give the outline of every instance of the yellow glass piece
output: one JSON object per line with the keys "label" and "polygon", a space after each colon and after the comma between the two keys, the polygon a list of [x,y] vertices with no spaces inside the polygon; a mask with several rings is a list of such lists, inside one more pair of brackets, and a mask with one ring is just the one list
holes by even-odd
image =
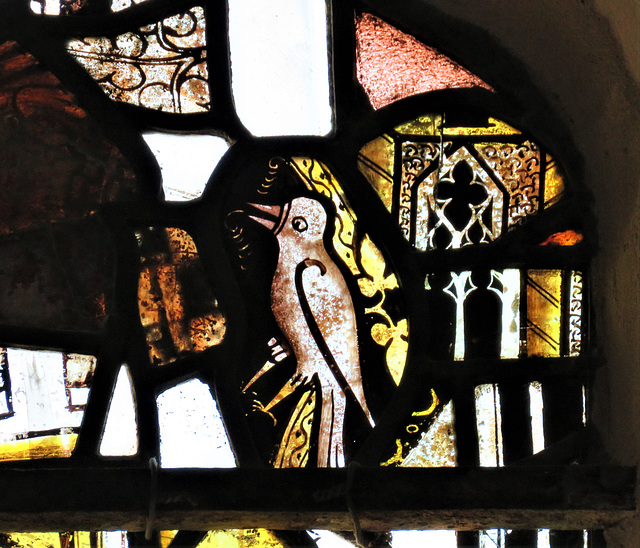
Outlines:
{"label": "yellow glass piece", "polygon": [[394,160],[395,148],[393,139],[388,134],[383,134],[382,136],[368,143],[359,151],[358,158],[358,168],[376,191],[386,208],[390,213],[392,209],[393,193]]}
{"label": "yellow glass piece", "polygon": [[385,275],[386,264],[382,254],[366,234],[361,243],[360,251],[361,255],[361,261],[364,271],[369,276],[359,278],[358,283],[362,294],[368,297],[372,297],[378,293],[382,296],[379,301],[374,307],[365,309],[365,313],[375,313],[385,318],[386,322],[374,324],[371,329],[372,338],[377,344],[387,347],[386,360],[389,371],[396,385],[400,383],[404,369],[408,348],[408,323],[406,319],[402,319],[395,323],[383,308],[386,297],[385,290],[390,290],[398,288],[398,283],[395,274]]}
{"label": "yellow glass piece", "polygon": [[228,529],[230,530],[210,531],[204,539],[198,544],[197,548],[286,548],[285,544],[277,538],[273,532],[265,529]]}
{"label": "yellow glass piece", "polygon": [[9,460],[26,460],[48,458],[65,458],[71,456],[77,440],[77,434],[73,433],[69,434],[53,435],[34,438],[30,438],[7,442],[0,444],[0,461]]}
{"label": "yellow glass piece", "polygon": [[422,417],[427,416],[433,413],[437,407],[439,403],[439,399],[434,389],[431,389],[431,393],[432,401],[431,405],[426,410],[422,411],[412,412],[412,416],[418,417]]}
{"label": "yellow glass piece", "polygon": [[159,536],[160,544],[161,548],[168,548],[168,547],[178,533],[178,530],[172,530],[170,531],[160,531]]}
{"label": "yellow glass piece", "polygon": [[293,413],[282,440],[280,444],[278,453],[273,465],[276,468],[282,468],[305,467],[308,461],[311,439],[313,416],[316,404],[316,397],[315,392],[311,390],[304,393],[297,405]]}
{"label": "yellow glass piece", "polygon": [[548,153],[546,156],[546,169],[544,195],[544,207],[548,207],[559,201],[565,190],[564,178],[556,161]]}
{"label": "yellow glass piece", "polygon": [[409,122],[399,125],[394,128],[396,132],[405,135],[439,136],[442,130],[442,126],[443,116],[439,114],[431,114],[427,115],[421,116]]}
{"label": "yellow glass piece", "polygon": [[584,238],[582,234],[571,230],[555,233],[549,236],[545,241],[540,244],[542,246],[550,245],[571,246],[575,245],[581,242]]}
{"label": "yellow glass piece", "polygon": [[74,534],[74,548],[92,548],[91,543],[91,533],[87,531],[79,531],[81,532],[76,531]]}
{"label": "yellow glass piece", "polygon": [[463,135],[517,135],[521,133],[519,130],[501,121],[491,117],[488,118],[489,127],[443,127],[442,132],[443,136]]}
{"label": "yellow glass piece", "polygon": [[561,298],[562,272],[558,270],[529,270],[527,274],[527,351],[529,356],[535,356],[556,357],[560,356],[561,326]]}
{"label": "yellow glass piece", "polygon": [[339,183],[323,163],[309,158],[299,157],[292,157],[291,164],[304,183],[307,188],[331,199],[336,209],[335,229],[333,239],[334,249],[345,264],[355,276],[359,273],[354,251],[355,247],[355,226],[357,219],[355,213],[348,204],[346,197]]}
{"label": "yellow glass piece", "polygon": [[61,543],[60,533],[47,532],[43,533],[7,533],[9,543],[5,546],[10,546],[13,548],[62,548]]}

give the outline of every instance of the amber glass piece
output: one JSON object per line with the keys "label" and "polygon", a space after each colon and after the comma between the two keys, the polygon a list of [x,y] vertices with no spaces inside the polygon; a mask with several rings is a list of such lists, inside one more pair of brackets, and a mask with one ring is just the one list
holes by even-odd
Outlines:
{"label": "amber glass piece", "polygon": [[546,208],[558,202],[561,198],[565,190],[565,186],[564,177],[561,168],[551,156],[547,154],[546,159],[545,187],[544,196],[544,204]]}
{"label": "amber glass piece", "polygon": [[572,246],[577,244],[581,242],[584,238],[582,234],[578,232],[571,230],[555,233],[548,237],[545,241],[539,244],[544,246],[549,245]]}
{"label": "amber glass piece", "polygon": [[179,531],[177,530],[171,530],[169,531],[160,531],[159,536],[160,548],[169,548],[169,546]]}
{"label": "amber glass piece", "polygon": [[207,112],[210,108],[210,99],[206,58],[206,41],[204,8],[194,7],[187,11],[114,38],[98,37],[88,37],[81,40],[71,40],[67,46],[68,51],[83,65],[111,99],[165,112],[182,113]]}
{"label": "amber glass piece", "polygon": [[150,228],[136,233],[141,249],[141,268],[138,290],[138,303],[141,321],[146,333],[151,363],[162,365],[175,361],[179,356],[204,350],[221,342],[224,336],[226,324],[207,279],[194,242],[184,230],[173,228]]}
{"label": "amber glass piece", "polygon": [[286,429],[276,457],[273,463],[273,467],[280,468],[305,467],[308,463],[310,449],[312,438],[313,415],[316,404],[316,396],[314,391],[306,391],[298,402]]}
{"label": "amber glass piece", "polygon": [[490,117],[487,120],[488,124],[485,126],[474,127],[460,126],[445,126],[441,129],[444,136],[452,136],[457,135],[461,136],[502,135],[517,135],[521,133],[519,130],[511,126],[500,120]]}
{"label": "amber glass piece", "polygon": [[400,99],[421,93],[440,89],[468,87],[480,87],[491,89],[486,83],[438,51],[423,44],[411,36],[402,32],[373,15],[365,13],[358,17],[356,23],[356,33],[357,77],[374,108],[378,109]]}
{"label": "amber glass piece", "polygon": [[2,349],[3,397],[11,406],[0,422],[0,460],[24,460],[69,457],[74,449],[92,381],[95,364],[95,357],[76,354],[64,354],[57,352],[10,349]]}
{"label": "amber glass piece", "polygon": [[395,148],[393,139],[389,135],[385,134],[364,146],[359,152],[358,157],[358,167],[378,194],[383,203],[390,213],[392,209],[394,164],[394,158]]}
{"label": "amber glass piece", "polygon": [[527,352],[529,356],[535,356],[556,357],[560,356],[561,328],[561,308],[562,270],[529,270],[527,274],[526,284],[527,288]]}
{"label": "amber glass piece", "polygon": [[52,221],[76,219],[91,214],[98,205],[117,200],[131,199],[136,195],[135,179],[129,163],[105,137],[100,129],[77,104],[74,98],[51,73],[43,69],[32,56],[24,52],[13,42],[6,42],[0,45],[0,180],[0,235]]}
{"label": "amber glass piece", "polygon": [[106,227],[97,221],[89,219],[81,222],[70,224],[58,224],[47,230],[41,229],[26,231],[16,236],[0,237],[0,253],[3,258],[3,267],[0,271],[0,323],[46,329],[96,331],[102,328],[109,312],[113,297],[113,286],[114,254]]}
{"label": "amber glass piece", "polygon": [[229,530],[210,531],[204,539],[198,544],[197,548],[287,548],[288,545],[279,540],[273,532],[265,529],[227,529]]}

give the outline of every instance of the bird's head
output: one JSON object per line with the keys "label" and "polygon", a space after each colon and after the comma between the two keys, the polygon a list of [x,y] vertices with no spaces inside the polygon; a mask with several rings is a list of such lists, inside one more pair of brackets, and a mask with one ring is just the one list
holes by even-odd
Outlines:
{"label": "bird's head", "polygon": [[250,215],[251,218],[273,231],[279,239],[294,241],[298,240],[317,241],[322,239],[327,224],[327,215],[325,209],[319,201],[306,197],[298,197],[281,207],[271,205],[249,204],[260,210],[263,214],[259,216]]}

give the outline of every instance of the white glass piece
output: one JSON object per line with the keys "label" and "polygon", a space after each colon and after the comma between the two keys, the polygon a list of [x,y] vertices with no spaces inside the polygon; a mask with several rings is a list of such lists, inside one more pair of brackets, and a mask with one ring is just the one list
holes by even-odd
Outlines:
{"label": "white glass piece", "polygon": [[471,271],[464,271],[459,273],[451,273],[452,279],[451,283],[443,290],[452,296],[456,304],[456,328],[455,333],[454,356],[454,360],[463,360],[465,355],[464,315],[464,302],[466,298],[475,288],[471,280]]}
{"label": "white glass piece", "polygon": [[500,398],[497,384],[486,384],[475,387],[476,417],[479,445],[479,454],[480,466],[487,467],[493,467],[504,466]]}
{"label": "white glass piece", "polygon": [[587,406],[586,389],[585,385],[582,385],[582,420],[583,426],[586,426],[587,422]]}
{"label": "white glass piece", "polygon": [[457,536],[455,531],[449,530],[426,530],[422,531],[414,530],[408,530],[404,531],[393,531],[391,544],[392,548],[406,548],[427,547],[450,548],[457,548]]}
{"label": "white glass piece", "polygon": [[550,548],[550,529],[539,529],[537,533],[537,548]]}
{"label": "white glass piece", "polygon": [[123,365],[119,371],[114,390],[109,407],[105,426],[100,447],[100,454],[104,456],[120,456],[135,455],[138,449],[137,420],[135,398],[127,366]]}
{"label": "white glass piece", "polygon": [[307,531],[315,542],[318,548],[355,548],[356,545],[344,539],[335,533],[327,530],[316,530]]}
{"label": "white glass piece", "polygon": [[423,433],[421,438],[417,445],[411,450],[402,464],[403,467],[455,467],[457,463],[457,453],[454,423],[454,416],[453,403],[451,400],[441,411],[427,431]]}
{"label": "white glass piece", "polygon": [[212,467],[223,468],[231,468],[236,466],[235,458],[230,446],[226,432],[216,403],[207,385],[196,378],[163,391],[157,398],[158,415],[160,431],[160,463],[163,468],[185,468],[189,467],[206,468]]}
{"label": "white glass piece", "polygon": [[180,135],[156,132],[149,132],[142,135],[147,144],[157,160],[161,170],[165,200],[170,201],[187,201],[195,199],[201,196],[213,171],[222,157],[229,148],[229,144],[222,138],[209,135]]}
{"label": "white glass piece", "polygon": [[238,116],[247,129],[256,136],[301,135],[325,135],[332,130],[332,113],[330,97],[327,28],[327,9],[325,0],[272,0],[268,2],[256,2],[252,0],[229,0],[229,34],[233,96]]}
{"label": "white glass piece", "polygon": [[98,543],[99,548],[128,548],[129,545],[127,535],[125,531],[104,531],[99,534],[99,538],[102,542],[102,544]]}
{"label": "white glass piece", "polygon": [[496,277],[503,287],[500,296],[502,303],[502,321],[501,352],[500,357],[503,359],[518,358],[520,347],[520,290],[521,284],[520,271],[517,269],[506,269],[503,271],[492,271],[492,274]]}
{"label": "white glass piece", "polygon": [[480,531],[479,538],[479,548],[505,548],[506,540],[506,531],[503,529],[491,529],[487,530]]}
{"label": "white glass piece", "polygon": [[17,436],[28,433],[50,433],[54,430],[79,427],[81,423],[84,410],[70,410],[65,384],[63,354],[59,352],[47,351],[36,351],[8,348],[7,353],[7,361],[11,383],[12,399],[14,415],[0,421],[0,443],[15,440]]}
{"label": "white glass piece", "polygon": [[589,548],[589,535],[588,530],[583,530],[583,548]]}
{"label": "white glass piece", "polygon": [[535,381],[529,384],[530,411],[532,435],[533,455],[541,451],[545,448],[544,428],[543,417],[543,406],[542,387],[540,382]]}

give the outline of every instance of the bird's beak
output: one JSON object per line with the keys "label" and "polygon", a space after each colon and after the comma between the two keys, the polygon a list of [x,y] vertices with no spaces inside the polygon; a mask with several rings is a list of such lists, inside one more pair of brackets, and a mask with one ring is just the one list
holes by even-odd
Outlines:
{"label": "bird's beak", "polygon": [[269,230],[274,231],[279,223],[282,206],[276,205],[267,205],[263,204],[249,203],[248,205],[256,209],[260,210],[262,214],[259,216],[249,215],[250,218],[268,228]]}

